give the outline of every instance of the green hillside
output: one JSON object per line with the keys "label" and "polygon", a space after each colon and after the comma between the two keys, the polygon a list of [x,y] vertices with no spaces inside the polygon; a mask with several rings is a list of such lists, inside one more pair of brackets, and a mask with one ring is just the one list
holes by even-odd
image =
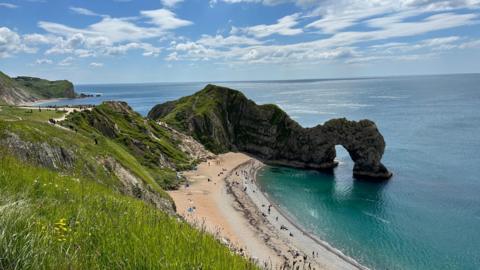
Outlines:
{"label": "green hillside", "polygon": [[179,183],[176,176],[175,170],[192,169],[196,162],[185,153],[178,148],[180,142],[173,138],[167,129],[157,124],[152,120],[143,118],[141,115],[133,111],[126,103],[120,102],[106,102],[89,111],[84,111],[70,115],[62,125],[71,129],[78,130],[82,133],[92,137],[105,138],[123,147],[130,153],[141,163],[160,186],[165,189],[170,189],[177,188]]}
{"label": "green hillside", "polygon": [[[3,106],[0,109],[0,269],[252,269],[256,267],[243,258],[234,254],[209,234],[196,229],[176,217],[174,203],[162,187],[172,187],[172,181],[164,179],[171,173],[175,175],[175,170],[190,166],[196,162],[180,151],[166,130],[132,112],[125,103],[106,103],[89,112],[72,113],[62,127],[49,124],[48,119],[62,117],[64,111],[28,110]],[[157,160],[165,160],[164,166],[155,171],[154,165]],[[155,146],[152,140],[157,140],[162,142]],[[101,129],[103,125],[114,129]],[[151,149],[149,153],[140,150]]]}
{"label": "green hillside", "polygon": [[74,87],[72,83],[66,80],[51,81],[43,79],[32,77],[21,76],[14,79],[17,83],[21,85],[30,90],[30,92],[39,97],[44,99],[57,98],[75,98]]}
{"label": "green hillside", "polygon": [[75,98],[76,94],[74,91],[74,87],[72,83],[66,80],[54,81],[50,81],[38,78],[24,76],[20,77],[12,78],[0,71],[0,104],[8,104],[12,105],[30,102],[40,99],[63,98]]}

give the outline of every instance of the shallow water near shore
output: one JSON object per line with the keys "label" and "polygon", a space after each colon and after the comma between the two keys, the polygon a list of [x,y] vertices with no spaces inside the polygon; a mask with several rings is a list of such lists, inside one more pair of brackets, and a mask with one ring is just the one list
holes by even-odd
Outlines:
{"label": "shallow water near shore", "polygon": [[[480,75],[444,75],[432,76],[381,78],[346,80],[320,80],[256,82],[222,82],[218,84],[240,90],[258,103],[276,103],[286,111],[303,126],[313,126],[332,118],[345,117],[355,120],[367,118],[375,121],[388,144],[383,162],[395,175],[389,182],[378,184],[356,181],[351,176],[353,164],[346,151],[338,147],[337,155],[340,162],[333,175],[312,171],[306,171],[280,167],[265,167],[258,175],[258,181],[263,190],[303,227],[366,266],[376,269],[480,269],[480,181],[478,175],[480,159]],[[123,100],[144,115],[156,104],[191,94],[203,87],[206,83],[179,83],[175,84],[82,85],[76,86],[79,92],[103,93],[102,97],[73,100],[64,100],[48,104],[97,104],[103,100]]]}

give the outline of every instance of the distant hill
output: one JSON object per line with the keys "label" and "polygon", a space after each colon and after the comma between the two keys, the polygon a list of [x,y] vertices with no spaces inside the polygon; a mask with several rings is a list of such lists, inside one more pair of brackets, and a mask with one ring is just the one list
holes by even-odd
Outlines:
{"label": "distant hill", "polygon": [[0,104],[16,105],[27,102],[32,102],[41,99],[64,98],[75,98],[76,94],[72,83],[66,80],[52,81],[33,77],[19,76],[21,77],[12,78],[0,71]]}

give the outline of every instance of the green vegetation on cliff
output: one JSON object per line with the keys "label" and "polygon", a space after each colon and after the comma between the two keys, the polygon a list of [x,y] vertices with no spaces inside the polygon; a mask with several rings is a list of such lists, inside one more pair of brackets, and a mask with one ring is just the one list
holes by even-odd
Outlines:
{"label": "green vegetation on cliff", "polygon": [[191,169],[196,162],[179,149],[180,142],[175,140],[171,135],[167,129],[159,125],[152,120],[143,118],[141,115],[133,111],[126,103],[118,102],[106,102],[90,110],[86,110],[78,113],[72,114],[61,124],[64,126],[93,138],[100,138],[104,137],[113,142],[123,147],[134,156],[162,188],[167,189],[177,188],[179,183],[174,169],[180,170]]}
{"label": "green vegetation on cliff", "polygon": [[[243,93],[239,91],[219,86],[209,84],[203,89],[190,96],[183,97],[178,100],[160,104],[152,108],[148,115],[149,118],[165,122],[181,131],[191,135],[205,146],[206,148],[215,153],[223,153],[232,150],[231,138],[234,134],[230,124],[230,120],[240,121],[242,118],[235,119],[228,113],[235,111],[235,117],[242,113],[242,109],[246,108],[254,103],[246,98]],[[268,122],[273,125],[279,124],[287,115],[277,106],[273,104],[268,104],[257,106],[258,113],[263,114]],[[240,137],[249,130],[237,130],[234,135]]]}
{"label": "green vegetation on cliff", "polygon": [[32,77],[21,76],[13,79],[18,83],[31,91],[31,93],[40,98],[48,99],[53,98],[75,98],[74,87],[72,83],[66,80],[51,81],[43,79]]}
{"label": "green vegetation on cliff", "polygon": [[54,81],[50,81],[38,78],[22,76],[22,77],[11,78],[0,71],[0,104],[16,104],[34,101],[40,99],[63,98],[75,98],[74,86],[71,82],[64,80]]}

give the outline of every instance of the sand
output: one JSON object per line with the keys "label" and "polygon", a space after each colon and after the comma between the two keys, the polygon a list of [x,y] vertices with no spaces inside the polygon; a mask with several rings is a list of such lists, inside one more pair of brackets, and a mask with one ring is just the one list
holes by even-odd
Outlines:
{"label": "sand", "polygon": [[326,243],[297,227],[291,218],[286,215],[279,206],[272,204],[267,195],[260,191],[255,182],[255,174],[264,164],[242,153],[226,153],[206,162],[199,164],[196,170],[182,173],[189,180],[189,185],[169,193],[176,203],[178,213],[195,226],[200,226],[212,233],[239,253],[256,260],[260,266],[271,269],[296,269],[297,265],[301,269],[367,269]]}
{"label": "sand", "polygon": [[44,103],[57,102],[64,100],[69,100],[69,98],[53,98],[49,99],[38,99],[34,101],[26,102],[21,103],[20,106],[32,107],[36,107],[41,106],[39,107],[44,107]]}

